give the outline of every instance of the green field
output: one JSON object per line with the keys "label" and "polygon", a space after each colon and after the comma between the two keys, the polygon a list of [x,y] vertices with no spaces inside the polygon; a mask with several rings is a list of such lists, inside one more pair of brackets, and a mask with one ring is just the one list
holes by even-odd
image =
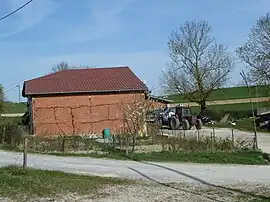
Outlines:
{"label": "green field", "polygon": [[[249,94],[248,89],[247,87],[232,87],[230,88],[225,88],[219,89],[214,91],[209,98],[209,101],[225,100],[238,99],[242,99],[249,98]],[[251,93],[252,97],[270,97],[270,87],[268,86],[258,86],[257,89],[257,94],[256,91],[256,87],[251,87]],[[177,103],[180,102],[189,102],[188,100],[183,97],[185,96],[178,94],[174,94],[176,95],[170,95],[165,98],[173,101]]]}
{"label": "green field", "polygon": [[4,109],[3,113],[25,113],[27,110],[27,103],[25,102],[17,103],[9,102],[5,102],[4,105]]}
{"label": "green field", "polygon": [[[233,104],[215,105],[208,105],[207,108],[208,109],[215,111],[246,111],[251,110],[251,104],[249,103],[235,103],[237,104]],[[258,108],[263,107],[270,107],[270,103],[266,102],[259,102],[257,106],[257,103],[253,103],[254,111],[255,109],[256,111],[258,105],[258,107]],[[192,109],[193,113],[197,113],[200,112],[200,106],[193,106]]]}

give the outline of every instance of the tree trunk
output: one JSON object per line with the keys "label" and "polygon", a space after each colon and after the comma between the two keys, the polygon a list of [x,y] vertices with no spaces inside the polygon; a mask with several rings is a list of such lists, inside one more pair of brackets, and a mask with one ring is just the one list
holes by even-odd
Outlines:
{"label": "tree trunk", "polygon": [[202,100],[200,104],[201,110],[201,112],[200,113],[202,117],[204,114],[204,112],[206,108],[206,101],[204,100],[203,101]]}

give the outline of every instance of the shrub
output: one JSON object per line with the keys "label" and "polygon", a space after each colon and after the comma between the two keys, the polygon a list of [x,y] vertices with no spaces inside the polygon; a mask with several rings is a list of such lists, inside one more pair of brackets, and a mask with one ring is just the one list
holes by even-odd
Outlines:
{"label": "shrub", "polygon": [[80,151],[88,151],[92,150],[96,147],[98,147],[98,143],[86,137],[80,136],[70,136],[58,135],[60,136],[50,137],[34,137],[30,139],[29,144],[29,151],[38,152],[61,152]]}
{"label": "shrub", "polygon": [[24,128],[16,122],[8,122],[0,124],[0,141],[2,145],[10,147],[14,147],[18,146],[21,142],[25,133]]}
{"label": "shrub", "polygon": [[179,152],[191,152],[212,151],[214,152],[219,151],[243,151],[252,149],[252,143],[251,141],[247,141],[240,138],[237,138],[234,142],[229,138],[219,138],[201,134],[198,139],[196,135],[183,137],[184,136],[166,138],[163,140],[160,139],[160,144],[164,144],[163,146],[164,150],[162,151]]}
{"label": "shrub", "polygon": [[[230,117],[237,120],[245,118],[252,117],[252,111],[250,110],[218,110],[206,109],[204,113],[207,116],[216,121],[220,121],[226,114],[230,114]],[[255,115],[256,114],[256,110],[254,110]]]}

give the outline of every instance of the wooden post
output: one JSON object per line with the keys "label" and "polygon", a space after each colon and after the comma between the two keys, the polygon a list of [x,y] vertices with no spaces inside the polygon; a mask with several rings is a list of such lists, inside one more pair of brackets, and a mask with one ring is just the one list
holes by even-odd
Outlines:
{"label": "wooden post", "polygon": [[2,144],[5,145],[5,126],[4,124],[3,129],[2,140]]}
{"label": "wooden post", "polygon": [[213,126],[212,130],[213,128],[213,136],[215,139],[215,128]]}
{"label": "wooden post", "polygon": [[232,133],[232,147],[234,147],[234,129],[233,128],[231,129]]}
{"label": "wooden post", "polygon": [[210,136],[211,134],[210,138],[211,142],[210,140],[210,145],[211,153],[213,153],[213,133],[211,131]]}
{"label": "wooden post", "polygon": [[250,102],[252,113],[253,118],[253,122],[254,138],[254,142],[253,149],[256,150],[258,149],[257,131],[256,123],[255,112],[254,114],[254,109],[253,105],[252,100],[251,90],[246,76],[243,70],[240,73],[240,74],[244,81],[248,89]]}
{"label": "wooden post", "polygon": [[27,167],[27,154],[28,140],[27,136],[25,136],[24,139],[24,144],[23,159],[23,169],[26,169]]}

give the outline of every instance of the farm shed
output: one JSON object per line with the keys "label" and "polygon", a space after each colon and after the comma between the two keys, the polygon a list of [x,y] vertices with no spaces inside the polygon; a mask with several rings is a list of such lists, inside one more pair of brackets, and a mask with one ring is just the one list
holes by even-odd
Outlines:
{"label": "farm shed", "polygon": [[149,92],[147,86],[133,73],[129,67],[111,67],[109,68],[100,68],[78,69],[65,70],[30,80],[24,82],[22,93],[24,97],[28,97],[28,112],[29,120],[28,124],[30,128],[31,133],[37,135],[49,135],[64,134],[68,135],[75,134],[100,134],[104,128],[109,128],[114,132],[118,132],[123,124],[123,114],[121,109],[124,105],[134,103],[134,100],[146,99]]}

